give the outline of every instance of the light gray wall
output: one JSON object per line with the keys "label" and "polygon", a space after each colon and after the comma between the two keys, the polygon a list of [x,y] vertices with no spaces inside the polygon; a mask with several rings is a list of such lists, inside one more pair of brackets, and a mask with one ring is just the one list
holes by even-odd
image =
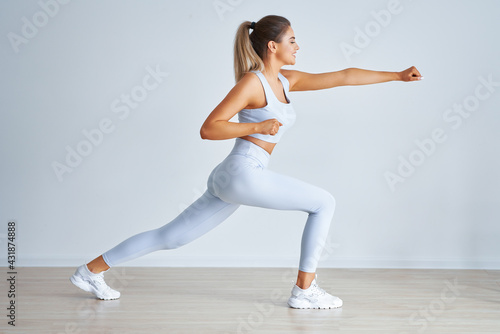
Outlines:
{"label": "light gray wall", "polygon": [[[9,220],[17,221],[18,265],[73,266],[92,259],[131,235],[166,224],[205,190],[208,174],[229,152],[233,141],[210,142],[201,140],[198,131],[204,119],[233,86],[232,44],[236,28],[242,22],[277,13],[291,20],[300,48],[295,69],[312,72],[334,71],[352,67],[397,72],[415,64],[426,79],[412,84],[399,82],[291,94],[299,119],[275,150],[269,168],[323,187],[336,196],[337,208],[321,267],[499,268],[500,159],[499,154],[500,55],[498,14],[500,7],[497,1],[263,1],[75,1],[54,6],[55,0],[2,1],[0,5],[1,108],[0,129],[0,212],[2,249],[0,255],[5,260],[6,225]],[[297,266],[305,214],[243,207],[215,230],[181,249],[155,253],[123,265],[184,266]],[[84,151],[85,157],[67,163],[68,149]],[[132,94],[139,101],[129,108],[121,99]],[[66,166],[58,177],[53,165]],[[94,143],[87,141],[84,131],[92,132]],[[154,80],[149,72],[159,72]]]}

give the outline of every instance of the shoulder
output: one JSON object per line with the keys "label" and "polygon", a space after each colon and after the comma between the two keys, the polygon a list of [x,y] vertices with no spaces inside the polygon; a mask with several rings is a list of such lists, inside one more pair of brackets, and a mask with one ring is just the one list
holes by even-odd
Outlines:
{"label": "shoulder", "polygon": [[258,104],[263,97],[262,93],[263,89],[260,80],[256,74],[251,72],[248,72],[239,80],[226,96],[225,100],[230,101],[238,101],[238,103],[243,104],[243,108],[244,107],[249,105]]}
{"label": "shoulder", "polygon": [[246,74],[240,80],[237,84],[239,84],[247,86],[253,86],[259,84],[260,84],[260,80],[256,72],[251,71],[251,72],[244,73]]}
{"label": "shoulder", "polygon": [[233,89],[239,92],[244,92],[251,95],[256,94],[258,94],[262,89],[262,85],[260,80],[256,73],[251,72],[247,72],[236,84]]}

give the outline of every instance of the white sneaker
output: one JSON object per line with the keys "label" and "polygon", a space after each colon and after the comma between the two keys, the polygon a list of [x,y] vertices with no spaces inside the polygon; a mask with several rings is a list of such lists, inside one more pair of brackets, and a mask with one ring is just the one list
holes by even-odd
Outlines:
{"label": "white sneaker", "polygon": [[315,278],[308,289],[302,289],[296,285],[293,287],[292,291],[291,296],[288,301],[288,305],[293,308],[304,309],[322,309],[339,308],[343,306],[343,301],[339,298],[331,295],[327,293],[321,288],[317,284]]}
{"label": "white sneaker", "polygon": [[106,284],[103,277],[103,273],[95,274],[89,271],[89,270],[85,264],[79,267],[78,267],[74,275],[70,277],[70,281],[76,286],[80,288],[85,291],[93,293],[98,299],[107,300],[111,300],[120,298],[120,292],[112,289]]}

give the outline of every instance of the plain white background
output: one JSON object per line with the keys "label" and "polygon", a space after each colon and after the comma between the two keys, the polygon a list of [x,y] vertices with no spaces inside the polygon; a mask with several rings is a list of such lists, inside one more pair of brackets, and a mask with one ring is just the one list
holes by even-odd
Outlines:
{"label": "plain white background", "polygon": [[[176,216],[205,190],[208,173],[228,154],[233,141],[202,141],[198,132],[203,121],[234,85],[232,58],[233,39],[238,25],[245,20],[255,21],[268,14],[282,15],[290,20],[300,47],[294,69],[318,73],[353,67],[397,72],[415,65],[426,79],[412,83],[394,82],[313,92],[294,92],[290,95],[299,117],[273,153],[270,168],[327,189],[338,202],[321,267],[499,268],[500,165],[499,150],[500,60],[498,1],[271,1],[73,1],[55,6],[53,0],[35,1],[3,1],[0,5],[1,112],[0,125],[0,184],[1,258],[5,264],[7,221],[17,221],[17,265],[22,266],[76,266],[95,257],[134,234],[163,225]],[[243,207],[212,232],[177,250],[157,252],[122,265],[181,266],[297,266],[305,214]],[[53,163],[67,165],[68,148],[85,152],[79,164],[58,178]],[[113,129],[90,146],[83,132],[95,130],[104,119]],[[165,73],[149,91],[141,87],[149,68]],[[386,173],[398,174],[398,167],[404,175],[391,188]],[[444,139],[433,148],[429,141],[436,128]],[[133,93],[138,101],[130,108],[120,99]],[[494,81],[497,86],[481,87],[481,78]],[[453,107],[472,110],[463,116],[453,111]],[[427,155],[416,143],[427,143]],[[416,167],[399,166],[412,159]],[[357,50],[348,56],[343,50],[350,47]]]}

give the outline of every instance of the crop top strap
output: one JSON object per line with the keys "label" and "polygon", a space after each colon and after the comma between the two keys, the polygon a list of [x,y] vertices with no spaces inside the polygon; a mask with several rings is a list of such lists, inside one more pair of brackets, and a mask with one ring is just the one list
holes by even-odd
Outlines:
{"label": "crop top strap", "polygon": [[[268,104],[272,102],[280,102],[272,90],[272,89],[264,75],[259,71],[251,71],[254,73],[258,76],[263,86],[265,92],[266,100]],[[278,72],[278,76],[283,86],[283,88],[285,92],[285,97],[289,103],[288,95],[289,91],[289,82],[285,76]]]}
{"label": "crop top strap", "polygon": [[256,74],[260,80],[262,85],[264,89],[266,100],[267,104],[271,103],[272,100],[273,102],[276,98],[267,80],[262,73],[263,72],[257,71],[251,71]]}
{"label": "crop top strap", "polygon": [[288,79],[279,72],[278,71],[278,75],[283,85],[283,87],[288,97],[289,89],[289,83]]}

